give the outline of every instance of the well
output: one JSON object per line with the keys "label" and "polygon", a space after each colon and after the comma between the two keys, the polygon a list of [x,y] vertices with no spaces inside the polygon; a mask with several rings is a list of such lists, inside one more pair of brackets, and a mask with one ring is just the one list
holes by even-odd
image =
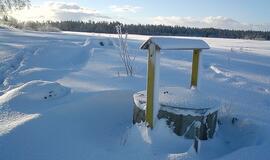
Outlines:
{"label": "well", "polygon": [[[154,121],[157,119],[166,119],[167,123],[177,135],[192,139],[197,139],[205,140],[213,137],[216,129],[218,108],[219,105],[217,101],[207,96],[196,89],[197,87],[199,68],[199,62],[200,54],[203,49],[209,49],[208,44],[202,40],[196,39],[192,39],[160,37],[151,37],[141,45],[141,49],[148,49],[147,79],[147,87],[146,91],[141,91],[134,94],[134,104],[133,123],[146,122],[147,127],[154,128]],[[190,88],[174,87],[159,88],[159,76],[160,50],[193,50],[192,69],[191,75]]]}
{"label": "well", "polygon": [[[219,103],[215,100],[203,95],[202,93],[197,90],[193,90],[180,87],[166,87],[164,88],[160,88],[159,97],[159,110],[157,116],[153,118],[162,119],[166,119],[167,124],[172,128],[173,132],[178,135],[189,139],[193,139],[197,136],[200,140],[206,140],[213,137],[216,129],[217,116]],[[134,101],[133,124],[138,123],[145,122],[146,96],[146,91],[141,91],[134,94]],[[199,133],[196,135],[196,124],[200,121]]]}

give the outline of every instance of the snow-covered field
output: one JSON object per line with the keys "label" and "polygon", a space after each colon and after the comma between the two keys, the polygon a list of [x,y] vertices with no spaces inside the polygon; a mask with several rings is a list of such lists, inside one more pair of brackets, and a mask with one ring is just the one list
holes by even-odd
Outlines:
{"label": "snow-covered field", "polygon": [[[194,154],[191,148],[193,141],[184,139],[175,135],[166,125],[164,120],[157,121],[153,130],[148,130],[142,125],[132,125],[133,93],[146,89],[146,52],[138,48],[148,36],[130,35],[128,41],[130,54],[136,56],[134,65],[136,74],[132,77],[125,76],[125,70],[119,57],[117,35],[66,32],[58,33],[42,33],[0,29],[0,153],[0,160],[31,160],[118,159],[206,159],[268,159],[270,153],[270,42],[264,41],[217,39],[211,38],[202,38],[211,46],[211,50],[205,50],[201,56],[199,85],[198,90],[220,101],[219,124],[217,133],[213,139],[201,142],[201,149],[199,154]],[[192,55],[190,51],[161,51],[160,85],[169,87],[174,86],[188,87],[190,82],[191,66]]]}

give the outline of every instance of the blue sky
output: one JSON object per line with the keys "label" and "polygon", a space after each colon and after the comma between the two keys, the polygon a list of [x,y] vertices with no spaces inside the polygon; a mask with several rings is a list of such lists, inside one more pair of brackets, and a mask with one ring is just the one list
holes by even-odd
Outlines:
{"label": "blue sky", "polygon": [[[92,15],[88,17],[83,13],[82,20],[91,19],[97,20],[101,17],[107,17],[109,21],[116,20],[126,23],[142,23],[176,25],[182,25],[194,27],[208,27],[227,28],[238,29],[236,28],[266,30],[270,29],[270,0],[193,0],[120,0],[56,0],[52,1],[40,0],[32,0],[32,6],[44,6],[44,4],[50,3],[75,4],[82,9],[79,11],[90,13],[90,10],[95,11],[99,18]],[[67,16],[63,18],[59,15],[55,15],[61,12],[53,13],[51,9],[50,14],[54,15],[53,20],[57,20],[58,17],[61,20],[66,20]],[[69,14],[71,18],[76,18],[76,16],[70,14]],[[62,16],[66,11],[66,10],[61,13]],[[64,8],[58,5],[56,5],[62,9]],[[40,17],[45,17],[45,15],[41,15]],[[47,11],[49,8],[47,4]],[[36,12],[30,11],[34,14]]]}

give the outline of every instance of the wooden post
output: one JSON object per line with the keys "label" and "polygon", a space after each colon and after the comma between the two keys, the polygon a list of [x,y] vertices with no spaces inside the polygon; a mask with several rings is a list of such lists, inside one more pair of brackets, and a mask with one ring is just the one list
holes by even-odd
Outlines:
{"label": "wooden post", "polygon": [[154,109],[157,109],[158,107],[159,101],[158,103],[159,97],[159,83],[158,85],[159,77],[159,51],[154,44],[150,44],[149,48],[148,49],[148,58],[147,77],[147,93],[146,112],[146,121],[149,127],[153,128],[154,118]]}
{"label": "wooden post", "polygon": [[191,87],[197,87],[198,78],[199,62],[199,58],[200,50],[198,49],[194,49],[193,54],[192,70],[191,81]]}
{"label": "wooden post", "polygon": [[200,134],[201,122],[200,121],[196,121],[194,125],[195,129],[195,134],[194,132],[195,136],[193,146],[197,154],[198,152],[199,154],[200,148],[200,144],[201,146],[200,142],[200,138],[199,140]]}

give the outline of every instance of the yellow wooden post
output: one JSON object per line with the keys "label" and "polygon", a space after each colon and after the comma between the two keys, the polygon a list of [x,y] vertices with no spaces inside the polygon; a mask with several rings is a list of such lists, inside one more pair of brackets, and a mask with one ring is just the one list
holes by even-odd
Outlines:
{"label": "yellow wooden post", "polygon": [[156,50],[156,46],[154,44],[150,44],[149,48],[148,49],[148,59],[147,78],[147,94],[146,113],[146,121],[149,127],[153,128],[154,119],[153,112],[154,114],[154,109],[155,105],[159,102],[155,102],[156,99],[158,100],[159,99],[155,97],[159,96],[154,94],[158,88],[157,86],[158,84],[158,80],[157,76],[159,76],[157,70],[159,66],[157,65],[160,65],[155,63],[159,63],[159,55],[157,55],[159,51]]}
{"label": "yellow wooden post", "polygon": [[192,70],[191,81],[191,87],[197,87],[198,77],[199,62],[199,58],[200,50],[198,49],[194,49],[193,54]]}

